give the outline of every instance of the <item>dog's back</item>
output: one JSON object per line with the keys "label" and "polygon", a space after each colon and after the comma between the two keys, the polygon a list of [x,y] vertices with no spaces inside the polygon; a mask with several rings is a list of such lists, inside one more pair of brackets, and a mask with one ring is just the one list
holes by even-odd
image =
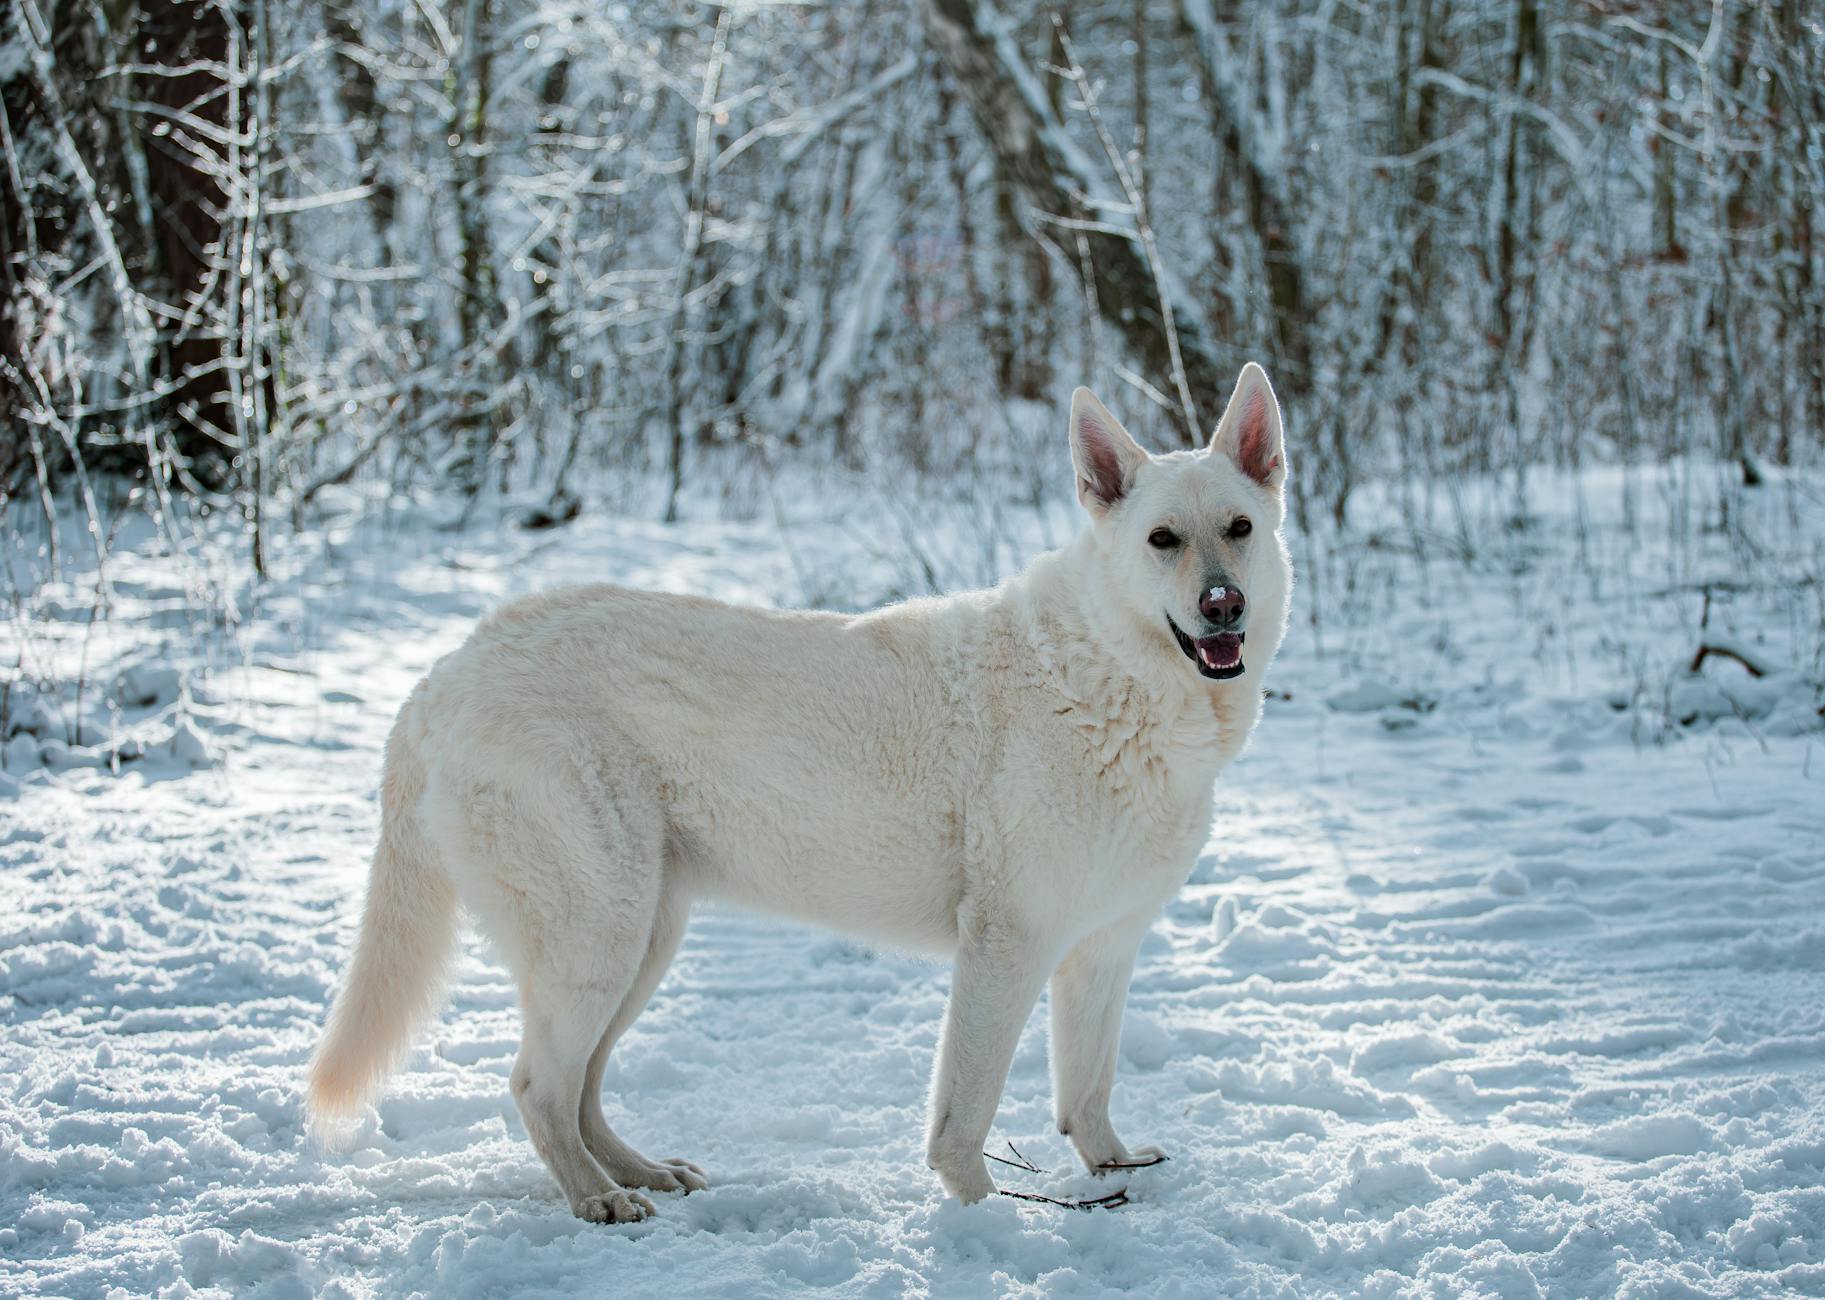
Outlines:
{"label": "dog's back", "polygon": [[958,642],[979,640],[981,618],[952,603],[909,604],[868,616],[771,611],[601,586],[530,598],[498,612],[433,672],[426,685],[426,742],[433,808],[466,809],[502,790],[575,781],[589,803],[621,819],[647,815],[628,803],[653,804],[662,820],[666,868],[693,892],[719,895],[900,944],[942,948],[953,939],[959,798],[971,778],[969,750],[980,747],[958,699],[979,689],[963,665],[974,656]]}

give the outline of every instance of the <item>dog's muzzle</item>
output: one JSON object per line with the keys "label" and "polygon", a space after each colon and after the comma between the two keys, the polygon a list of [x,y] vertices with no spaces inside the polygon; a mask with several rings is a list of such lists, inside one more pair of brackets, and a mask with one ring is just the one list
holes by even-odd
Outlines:
{"label": "dog's muzzle", "polygon": [[1167,613],[1167,621],[1183,653],[1194,662],[1202,676],[1214,680],[1228,680],[1243,674],[1242,650],[1245,632],[1227,632],[1196,638],[1189,637]]}

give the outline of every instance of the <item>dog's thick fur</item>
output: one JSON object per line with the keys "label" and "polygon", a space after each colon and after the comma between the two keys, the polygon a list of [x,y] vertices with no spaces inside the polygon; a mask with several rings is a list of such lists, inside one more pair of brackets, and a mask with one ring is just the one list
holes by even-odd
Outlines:
{"label": "dog's thick fur", "polygon": [[433,1006],[465,906],[518,979],[524,1035],[510,1083],[532,1141],[579,1217],[616,1223],[645,1217],[653,1203],[632,1189],[688,1191],[705,1185],[694,1164],[644,1159],[610,1130],[598,1101],[604,1061],[666,971],[696,896],[729,898],[888,944],[954,953],[953,986],[931,1089],[927,1157],[948,1191],[969,1202],[995,1191],[982,1154],[1019,1032],[1049,978],[1057,1120],[1091,1170],[1145,1154],[1118,1139],[1108,1113],[1122,1010],[1136,949],[1161,905],[1182,885],[1209,830],[1213,778],[1244,746],[1261,713],[1261,678],[1285,631],[1292,573],[1282,537],[1285,462],[1279,410],[1264,372],[1248,365],[1208,450],[1149,457],[1086,389],[1074,395],[1070,433],[1079,494],[1092,522],[1078,538],[994,589],[899,604],[861,616],[745,609],[705,599],[587,586],[520,600],[493,615],[413,691],[387,744],[380,833],[357,948],[311,1072],[310,1105],[323,1118],[359,1108]]}

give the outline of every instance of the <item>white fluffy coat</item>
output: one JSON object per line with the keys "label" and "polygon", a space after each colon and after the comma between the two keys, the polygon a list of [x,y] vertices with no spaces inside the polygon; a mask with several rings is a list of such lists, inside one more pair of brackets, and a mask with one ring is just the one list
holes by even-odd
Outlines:
{"label": "white fluffy coat", "polygon": [[[519,980],[525,1032],[511,1083],[530,1137],[579,1216],[611,1222],[640,1218],[654,1207],[639,1190],[690,1191],[705,1182],[686,1160],[649,1161],[613,1135],[598,1104],[603,1061],[666,970],[693,898],[722,897],[890,945],[954,954],[954,982],[932,1088],[927,1157],[949,1192],[971,1201],[995,1190],[981,1155],[1019,1031],[1049,978],[1057,1119],[1091,1169],[1133,1160],[1107,1114],[1122,1010],[1134,954],[1153,917],[1185,879],[1209,831],[1213,779],[1245,745],[1261,714],[1261,677],[1284,631],[1291,576],[1282,539],[1284,460],[1278,408],[1260,368],[1248,367],[1209,451],[1148,458],[1086,390],[1074,400],[1071,433],[1080,493],[1093,522],[1077,539],[994,589],[903,603],[860,616],[741,608],[705,599],[590,586],[522,599],[486,619],[462,648],[438,663],[402,709],[386,755],[382,830],[356,955],[312,1071],[312,1107],[321,1116],[347,1113],[367,1098],[436,998],[462,905]],[[1224,580],[1247,594],[1245,661],[1236,677],[1210,681],[1172,630],[1209,631],[1199,603]]]}

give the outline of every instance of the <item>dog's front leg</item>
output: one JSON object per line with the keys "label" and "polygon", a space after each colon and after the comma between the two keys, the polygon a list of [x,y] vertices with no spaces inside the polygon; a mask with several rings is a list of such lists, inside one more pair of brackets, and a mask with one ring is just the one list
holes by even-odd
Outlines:
{"label": "dog's front leg", "polygon": [[954,965],[952,988],[934,1074],[927,1150],[929,1166],[936,1170],[946,1190],[968,1204],[996,1192],[982,1153],[1022,1028],[1029,1016],[1055,954],[1012,926],[988,924],[966,928]]}
{"label": "dog's front leg", "polygon": [[1151,915],[1120,921],[1085,937],[1068,953],[1051,980],[1051,1053],[1058,1127],[1070,1139],[1088,1168],[1094,1171],[1163,1155],[1156,1147],[1130,1151],[1114,1132],[1108,1112],[1118,1050],[1123,1009],[1138,948],[1151,923]]}

